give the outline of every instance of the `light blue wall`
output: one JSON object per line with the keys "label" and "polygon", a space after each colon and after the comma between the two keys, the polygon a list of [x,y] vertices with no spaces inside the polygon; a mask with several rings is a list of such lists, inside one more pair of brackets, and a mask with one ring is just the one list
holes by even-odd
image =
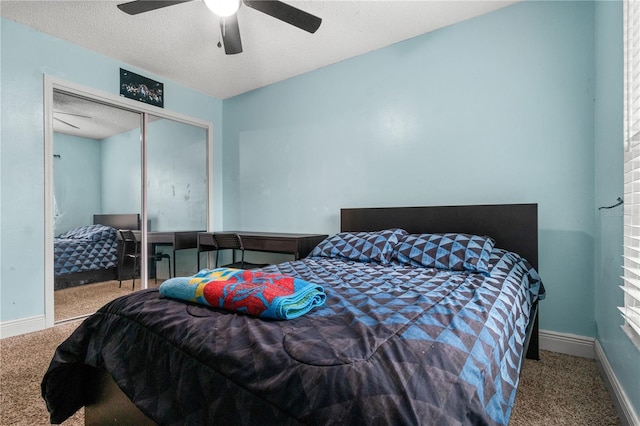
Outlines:
{"label": "light blue wall", "polygon": [[220,227],[222,222],[221,197],[221,135],[222,101],[216,99],[162,78],[7,20],[1,19],[0,24],[0,52],[1,134],[0,182],[2,230],[0,240],[1,265],[0,276],[0,322],[44,315],[44,216],[43,109],[43,73],[113,94],[118,93],[120,67],[163,81],[166,94],[165,109],[212,122],[214,126],[214,163],[213,167],[214,193],[213,207],[214,227]]}
{"label": "light blue wall", "polygon": [[225,228],[337,233],[340,207],[506,203],[534,202],[539,204],[540,250],[539,268],[549,295],[541,307],[541,329],[595,337],[593,262],[595,209],[594,192],[594,6],[593,2],[525,2],[224,101]]}
{"label": "light blue wall", "polygon": [[[206,217],[207,194],[206,131],[197,127],[168,120],[160,120],[149,124],[148,135],[147,163],[148,193],[147,197],[149,230],[206,230]],[[193,252],[191,256],[195,259]]]}
{"label": "light blue wall", "polygon": [[[622,1],[610,2],[597,2],[596,7],[595,36],[596,68],[595,150],[595,197],[597,206],[611,205],[617,197],[622,197],[623,191],[623,36],[623,12]],[[621,273],[623,234],[623,208],[610,209],[597,212],[595,232],[596,237],[595,274],[595,315],[597,330],[597,338],[625,391],[630,401],[635,404],[636,414],[640,412],[640,354],[620,328],[622,320],[616,308],[624,303],[622,293],[617,286],[622,284],[620,277]]]}
{"label": "light blue wall", "polygon": [[54,133],[54,191],[55,195],[54,214],[54,236],[80,226],[93,224],[93,214],[102,212],[101,188],[102,184],[101,172],[102,164],[101,146],[98,140],[58,133]]}
{"label": "light blue wall", "polygon": [[116,214],[141,213],[142,208],[141,187],[141,141],[140,129],[134,129],[102,140],[102,202],[104,214]]}
{"label": "light blue wall", "polygon": [[[165,119],[149,122],[147,133],[147,203],[148,227],[149,231],[205,230],[207,226],[207,146],[206,129]],[[103,213],[141,213],[141,157],[140,130],[136,129],[107,138],[102,141],[102,197]]]}

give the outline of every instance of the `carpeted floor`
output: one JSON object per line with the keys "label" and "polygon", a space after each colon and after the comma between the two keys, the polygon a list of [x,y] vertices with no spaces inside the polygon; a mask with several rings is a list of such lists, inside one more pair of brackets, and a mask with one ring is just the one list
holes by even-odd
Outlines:
{"label": "carpeted floor", "polygon": [[[553,426],[558,425],[603,426],[620,424],[606,389],[599,375],[595,361],[546,351],[542,351],[540,361],[525,360],[510,425],[515,426]],[[0,425],[23,425],[28,426],[48,424],[48,415],[45,404],[40,395],[40,383],[56,348],[78,325],[79,320],[60,324],[50,329],[0,340]],[[63,425],[84,425],[84,414],[82,409]],[[131,291],[131,283],[122,283],[125,294]]]}
{"label": "carpeted floor", "polygon": [[525,360],[516,397],[515,405],[509,424],[515,426],[612,426],[621,425],[607,390],[601,378],[594,360],[577,357],[541,350],[541,361]]}
{"label": "carpeted floor", "polygon": [[[94,312],[109,301],[132,292],[132,280],[124,280],[120,288],[118,280],[108,281],[88,284],[54,291],[54,301],[55,313],[54,317],[56,322],[90,314]],[[135,283],[135,290],[140,290],[140,281],[138,278]],[[160,285],[161,280],[156,284],[154,280],[150,280],[148,286]]]}
{"label": "carpeted floor", "polygon": [[[47,410],[44,402],[40,395],[40,383],[57,346],[78,326],[79,322],[72,322],[41,331],[13,337],[0,340],[0,425],[36,426],[49,424]],[[81,410],[63,424],[68,425],[84,425],[84,412]]]}

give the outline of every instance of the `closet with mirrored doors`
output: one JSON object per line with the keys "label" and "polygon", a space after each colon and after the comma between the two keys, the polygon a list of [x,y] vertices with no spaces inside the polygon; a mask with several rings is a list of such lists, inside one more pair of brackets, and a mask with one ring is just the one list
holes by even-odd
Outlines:
{"label": "closet with mirrored doors", "polygon": [[45,120],[45,314],[47,326],[89,315],[111,300],[132,291],[160,285],[168,277],[190,275],[197,272],[196,232],[210,230],[212,123],[45,76],[44,108]]}

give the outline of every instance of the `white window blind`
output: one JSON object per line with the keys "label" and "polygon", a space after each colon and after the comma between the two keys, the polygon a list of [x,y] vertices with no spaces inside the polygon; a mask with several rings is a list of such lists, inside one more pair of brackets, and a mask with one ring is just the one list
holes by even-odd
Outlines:
{"label": "white window blind", "polygon": [[623,277],[624,306],[618,308],[624,319],[623,329],[640,349],[640,2],[636,0],[624,0],[624,9],[624,136],[625,140],[624,177],[624,224]]}

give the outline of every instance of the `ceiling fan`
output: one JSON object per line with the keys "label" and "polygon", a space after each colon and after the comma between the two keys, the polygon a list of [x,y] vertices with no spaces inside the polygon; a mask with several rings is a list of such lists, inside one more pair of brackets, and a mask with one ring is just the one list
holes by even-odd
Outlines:
{"label": "ceiling fan", "polygon": [[[242,4],[266,14],[310,33],[314,33],[320,26],[322,19],[280,1],[264,0],[202,0],[213,13],[221,17],[220,23],[222,35],[222,41],[227,55],[242,53],[242,45],[236,12]],[[125,3],[117,4],[118,8],[127,14],[134,15],[165,7],[187,2],[192,0],[136,0]]]}
{"label": "ceiling fan", "polygon": [[77,129],[81,128],[64,120],[63,120],[55,115],[60,114],[90,119],[91,117],[84,115],[78,114],[59,111],[54,111],[53,119],[73,128]]}

